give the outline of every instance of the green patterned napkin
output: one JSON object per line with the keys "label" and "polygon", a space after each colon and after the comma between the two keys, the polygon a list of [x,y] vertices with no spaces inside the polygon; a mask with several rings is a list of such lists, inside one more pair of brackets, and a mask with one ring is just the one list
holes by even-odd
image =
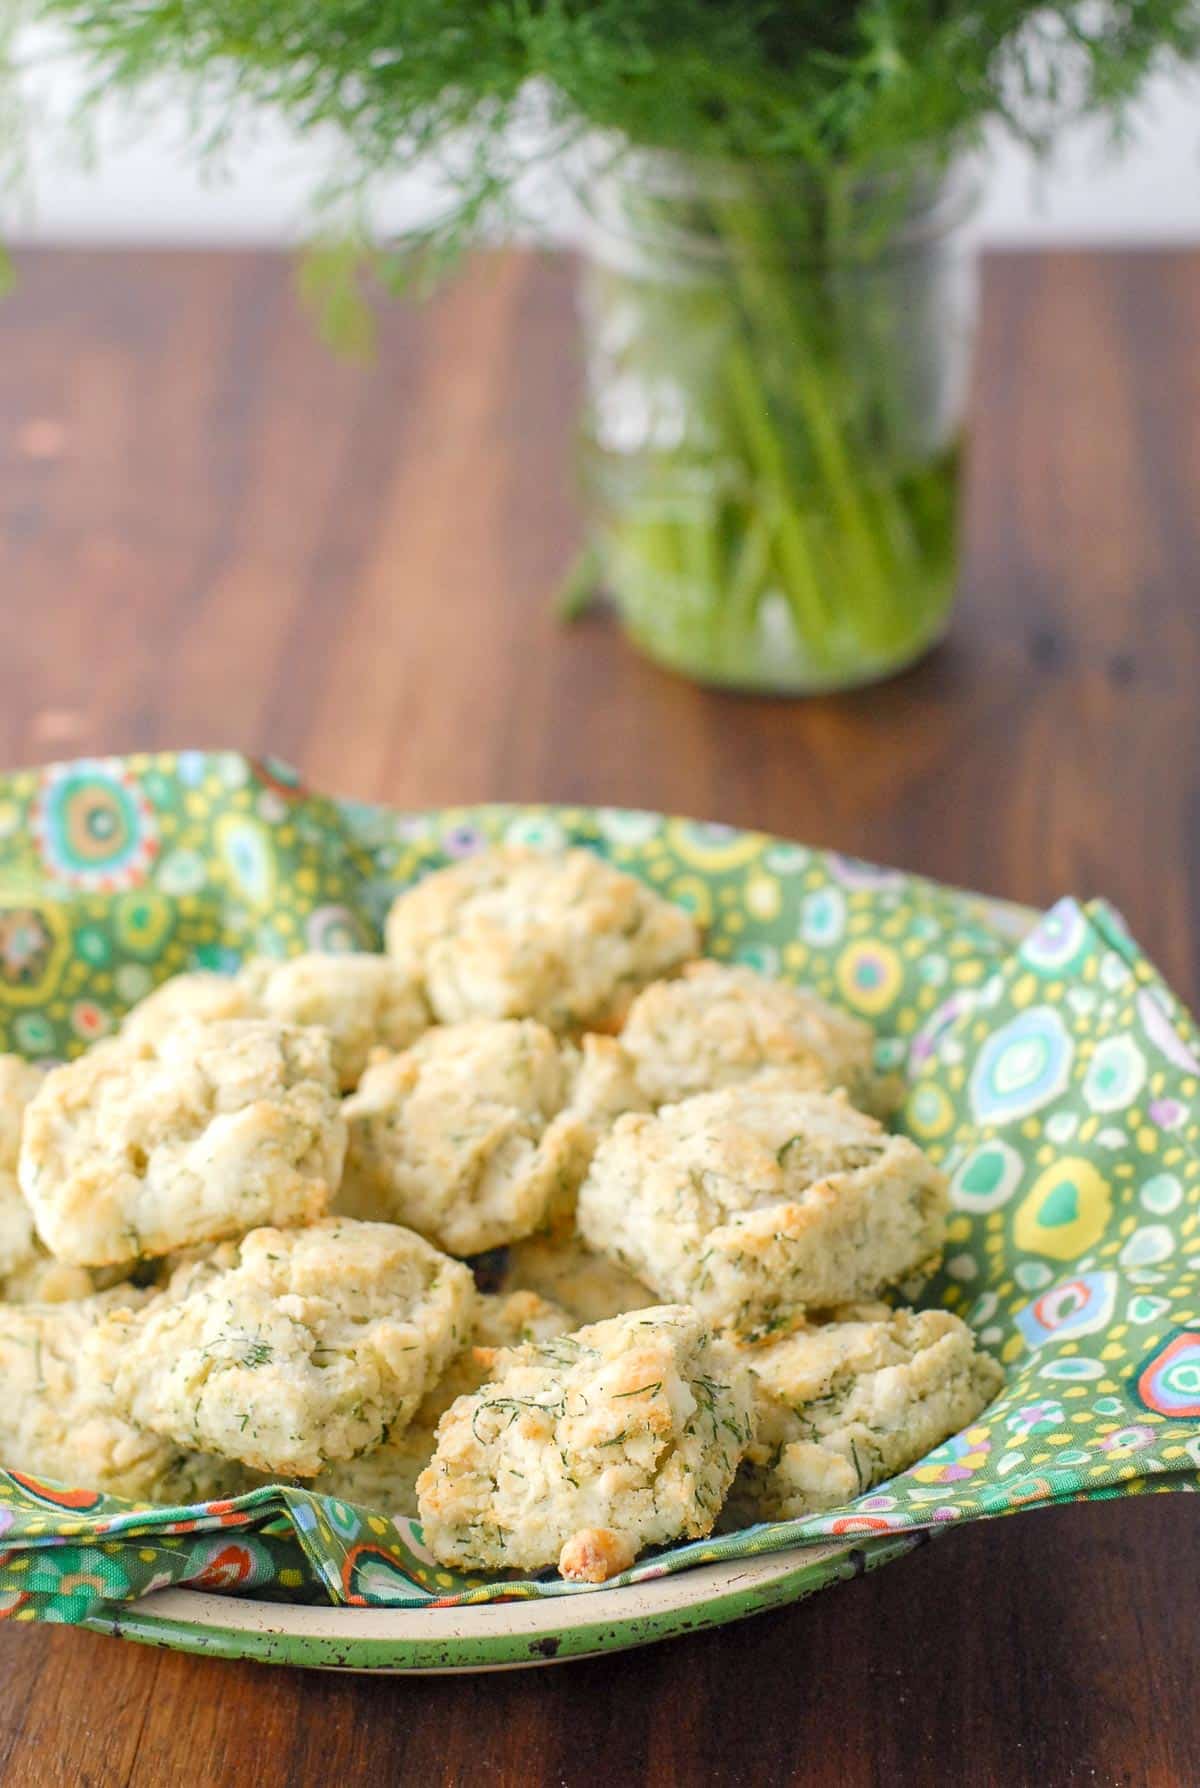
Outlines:
{"label": "green patterned napkin", "polygon": [[[64,764],[0,780],[0,1046],[34,1057],[70,1055],[104,1033],[159,980],[186,967],[233,968],[247,953],[376,947],[387,902],[413,877],[495,839],[590,846],[695,910],[707,926],[711,953],[805,981],[873,1022],[881,1066],[904,1071],[909,1087],[900,1124],[951,1172],[953,1209],[945,1268],[925,1300],[961,1312],[1008,1370],[1006,1391],[977,1423],[847,1509],[681,1547],[649,1558],[614,1581],[640,1581],[697,1564],[846,1535],[889,1546],[917,1531],[1070,1499],[1196,1488],[1200,1482],[1200,1162],[1196,1113],[1200,1035],[1110,908],[1065,900],[1040,919],[908,876],[757,835],[619,809],[492,807],[403,815],[312,795],[284,765],[227,754],[180,753]],[[419,1526],[288,1487],[187,1509],[148,1509],[0,1470],[0,1617],[95,1622],[151,1588],[180,1583],[271,1598],[398,1606],[596,1592],[558,1581],[484,1580],[442,1570],[422,1547]]]}

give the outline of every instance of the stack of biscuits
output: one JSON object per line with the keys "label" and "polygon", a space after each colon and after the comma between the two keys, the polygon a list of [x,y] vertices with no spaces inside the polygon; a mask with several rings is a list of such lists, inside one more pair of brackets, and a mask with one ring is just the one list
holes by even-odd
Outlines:
{"label": "stack of biscuits", "polygon": [[389,1513],[419,1515],[428,1549],[446,1565],[604,1581],[649,1547],[844,1505],[975,1418],[1000,1387],[1001,1372],[954,1315],[903,1308],[941,1259],[946,1217],[945,1179],[910,1140],[888,1132],[869,1027],[802,988],[704,958],[692,916],[595,854],[500,848],[432,873],[394,902],[383,953],[250,961],[235,975],[185,974],[163,984],[128,1015],[119,1033],[50,1072],[0,1057],[0,1461],[12,1468],[144,1502],[189,1503],[284,1479]]}

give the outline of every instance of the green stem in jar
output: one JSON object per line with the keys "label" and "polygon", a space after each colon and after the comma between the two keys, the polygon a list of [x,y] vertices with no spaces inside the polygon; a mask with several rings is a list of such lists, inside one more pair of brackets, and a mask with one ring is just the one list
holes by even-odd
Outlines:
{"label": "green stem in jar", "polygon": [[[909,432],[914,372],[895,351],[910,323],[895,310],[894,269],[878,280],[869,260],[843,268],[837,257],[848,227],[834,195],[797,229],[795,214],[776,217],[760,195],[749,190],[689,204],[688,231],[709,246],[698,269],[674,270],[681,232],[667,229],[643,263],[603,268],[599,296],[617,307],[624,353],[620,374],[645,395],[648,416],[687,417],[683,428],[648,428],[598,531],[611,586],[632,634],[652,653],[692,674],[727,682],[829,687],[879,673],[918,651],[935,636],[952,589],[954,456]],[[905,265],[898,289],[906,290],[928,274]],[[654,225],[654,208],[638,196],[638,216]]]}

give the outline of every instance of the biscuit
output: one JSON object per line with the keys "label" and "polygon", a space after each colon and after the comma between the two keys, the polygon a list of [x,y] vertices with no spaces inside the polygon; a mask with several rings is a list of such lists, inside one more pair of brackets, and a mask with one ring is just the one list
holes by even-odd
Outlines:
{"label": "biscuit", "polygon": [[677,969],[699,949],[699,933],[691,915],[589,850],[575,849],[551,856],[518,847],[502,847],[474,856],[432,874],[397,899],[386,922],[387,951],[424,985],[436,1017],[448,1023],[475,1017],[535,1017],[556,1030],[617,1028],[638,988]]}
{"label": "biscuit", "polygon": [[0,1058],[0,1282],[31,1266],[40,1252],[34,1228],[32,1213],[17,1182],[17,1165],[25,1109],[43,1081],[43,1071],[15,1055],[3,1054]]}
{"label": "biscuit", "polygon": [[0,1282],[0,1304],[56,1304],[82,1300],[125,1281],[124,1268],[93,1269],[67,1264],[48,1254],[35,1237],[33,1255]]}
{"label": "biscuit", "polygon": [[579,1194],[577,1220],[584,1244],[608,1255],[663,1297],[692,1303],[714,1326],[754,1334],[791,1326],[809,1306],[819,1308],[873,1297],[887,1286],[931,1272],[943,1244],[947,1203],[946,1179],[910,1140],[888,1135],[876,1121],[854,1110],[842,1094],[804,1092],[782,1071],[662,1108],[656,1116],[623,1116],[599,1147]]}
{"label": "biscuit", "polygon": [[576,1324],[590,1324],[653,1305],[657,1295],[610,1259],[587,1249],[576,1234],[534,1235],[513,1245],[507,1252],[501,1281],[504,1291],[528,1289],[566,1308]]}
{"label": "biscuit", "polygon": [[128,1041],[156,1048],[166,1034],[182,1021],[189,1019],[204,1023],[259,1016],[248,990],[237,977],[208,971],[196,971],[176,975],[163,982],[129,1010],[122,1023],[120,1035]]}
{"label": "biscuit", "polygon": [[357,1086],[373,1049],[403,1050],[413,1043],[432,1021],[419,985],[398,963],[384,955],[364,953],[313,953],[284,960],[257,957],[246,963],[237,979],[259,1014],[288,1024],[320,1027],[329,1034],[335,1074],[343,1092]]}
{"label": "biscuit", "polygon": [[0,1307],[0,1454],[2,1466],[73,1487],[84,1488],[141,1502],[188,1503],[236,1494],[247,1485],[241,1473],[227,1462],[182,1451],[176,1445],[138,1429],[119,1416],[92,1352],[93,1337],[114,1300],[138,1300],[141,1294],[126,1288],[77,1303],[50,1306]]}
{"label": "biscuit", "polygon": [[809,990],[763,976],[746,967],[699,961],[688,964],[678,979],[652,984],[633,1000],[619,1044],[629,1059],[635,1081],[654,1107],[745,1080],[765,1070],[786,1069],[812,1091],[845,1087],[855,1105],[871,1107],[874,1034],[864,1021],[834,1008]]}
{"label": "biscuit", "polygon": [[531,1292],[521,1291],[479,1297],[470,1343],[452,1361],[433,1389],[426,1394],[411,1422],[398,1433],[386,1435],[380,1445],[355,1458],[327,1467],[310,1485],[311,1490],[392,1514],[417,1515],[416,1480],[434,1454],[438,1422],[457,1397],[478,1389],[488,1379],[497,1349],[532,1340],[545,1340],[568,1332],[573,1323],[565,1310]]}
{"label": "biscuit", "polygon": [[470,1332],[476,1297],[470,1271],[400,1226],[326,1219],[304,1229],[260,1228],[236,1244],[223,1244],[206,1260],[183,1263],[166,1287],[137,1309],[113,1311],[99,1334],[112,1374],[114,1402],[128,1419],[183,1446],[241,1461],[255,1470],[283,1477],[313,1477],[330,1461],[346,1459],[378,1444],[389,1427],[399,1432]]}
{"label": "biscuit", "polygon": [[183,1019],[211,1022],[237,1018],[267,1018],[292,1025],[317,1027],[327,1031],[339,1088],[347,1092],[357,1084],[373,1049],[398,1050],[409,1046],[432,1021],[420,986],[388,956],[363,952],[345,953],[311,952],[293,958],[253,957],[233,976],[204,972],[181,974],[163,983],[127,1013],[121,1035],[156,1049],[167,1034]]}
{"label": "biscuit", "polygon": [[567,1576],[597,1582],[623,1568],[645,1548],[709,1534],[750,1436],[750,1378],[732,1349],[713,1338],[694,1309],[676,1305],[654,1307],[499,1354],[491,1382],[454,1402],[439,1424],[435,1456],[417,1481],[418,1502],[425,1544],[440,1562],[469,1569],[537,1571],[555,1565]]}
{"label": "biscuit", "polygon": [[572,1065],[573,1077],[570,1098],[570,1109],[587,1126],[589,1133],[589,1156],[619,1116],[632,1112],[645,1112],[652,1108],[650,1100],[639,1084],[632,1060],[622,1048],[619,1040],[602,1034],[588,1033],[581,1038],[578,1049],[564,1044],[565,1056]]}
{"label": "biscuit", "polygon": [[34,1229],[33,1213],[19,1187],[17,1169],[24,1109],[42,1082],[45,1070],[12,1055],[0,1055],[0,1301],[11,1304],[64,1302],[83,1299],[123,1277],[119,1271],[94,1273],[88,1269],[60,1262],[48,1253]]}
{"label": "biscuit", "polygon": [[899,1310],[880,1320],[843,1321],[809,1329],[743,1351],[754,1380],[754,1440],[738,1472],[722,1517],[722,1527],[734,1528],[765,1520],[789,1520],[843,1505],[905,1468],[976,1418],[1002,1387],[1003,1373],[992,1357],[978,1349],[972,1331],[957,1317],[943,1310]]}
{"label": "biscuit", "polygon": [[566,1108],[572,1091],[572,1067],[552,1033],[536,1020],[482,1020],[431,1029],[407,1052],[372,1065],[344,1107],[349,1128],[346,1173],[337,1208],[359,1217],[404,1223],[456,1255],[479,1253],[535,1231],[558,1209],[568,1208],[592,1150],[589,1125]]}
{"label": "biscuit", "polygon": [[302,1223],[321,1216],[340,1177],[346,1137],[326,1041],[320,1033],[257,1019],[179,1023],[163,1036],[156,1050],[121,1037],[99,1044],[77,1060],[49,1072],[26,1110],[18,1175],[43,1242],[60,1260],[79,1265],[109,1265],[167,1253],[178,1247],[234,1236],[267,1222]]}

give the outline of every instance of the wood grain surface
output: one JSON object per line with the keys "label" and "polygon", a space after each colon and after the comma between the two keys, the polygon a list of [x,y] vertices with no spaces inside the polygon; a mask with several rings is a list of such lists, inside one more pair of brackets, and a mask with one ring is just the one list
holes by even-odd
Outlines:
{"label": "wood grain surface", "polygon": [[[484,261],[425,310],[390,310],[370,366],[331,360],[295,304],[287,264],[267,254],[43,252],[23,259],[17,293],[0,308],[0,763],[185,743],[275,750],[328,790],[410,806],[502,797],[630,803],[756,826],[1034,903],[1068,891],[1112,897],[1182,993],[1197,996],[1200,745],[1200,254],[1003,255],[987,262],[961,613],[949,644],[898,683],[853,697],[794,705],[695,690],[634,658],[602,614],[563,629],[549,600],[580,536],[570,474],[577,367],[569,265],[514,254]],[[193,1659],[69,1630],[0,1628],[0,1786],[160,1784],[775,1784],[1160,1785],[1200,1781],[1200,1700],[1195,1693],[1200,1567],[1194,1500],[1165,1497],[1022,1516],[947,1535],[900,1563],[787,1612],[625,1656],[510,1676],[372,1681]]]}

